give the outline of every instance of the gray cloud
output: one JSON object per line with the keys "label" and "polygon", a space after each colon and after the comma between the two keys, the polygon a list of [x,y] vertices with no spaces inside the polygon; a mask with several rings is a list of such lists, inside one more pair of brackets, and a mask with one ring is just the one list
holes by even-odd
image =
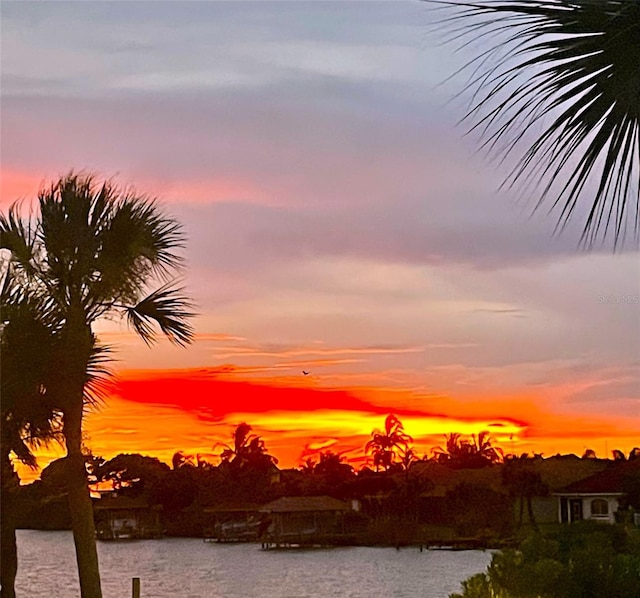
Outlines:
{"label": "gray cloud", "polygon": [[[458,344],[458,349],[399,356],[395,367],[425,372],[436,366],[455,383],[483,388],[517,382],[544,387],[544,380],[562,381],[580,375],[566,370],[566,360],[576,360],[590,372],[628,362],[640,353],[637,306],[599,301],[599,297],[640,293],[636,256],[631,250],[613,257],[604,247],[587,254],[575,251],[579,235],[575,223],[560,237],[552,237],[554,216],[527,218],[528,208],[514,203],[511,191],[495,192],[508,166],[487,165],[476,153],[476,142],[454,126],[464,109],[442,104],[463,85],[458,77],[442,87],[434,87],[466,60],[433,43],[422,3],[189,3],[96,3],[50,3],[7,3],[2,6],[3,168],[43,176],[43,166],[58,175],[71,167],[93,169],[142,186],[151,181],[188,230],[191,278],[211,330],[224,329],[236,333],[291,342],[330,337],[348,344]],[[633,388],[613,383],[585,393],[583,398],[629,396]]]}
{"label": "gray cloud", "polygon": [[[188,88],[232,88],[239,84],[257,86],[264,82],[306,78],[325,75],[350,78],[404,80],[424,78],[425,73],[437,71],[438,60],[430,60],[430,54],[414,51],[429,46],[425,36],[426,14],[421,4],[303,3],[189,3],[188,8],[181,4],[163,3],[153,8],[133,3],[73,3],[58,2],[49,4],[9,5],[3,7],[3,75],[22,75],[22,80],[57,79],[60,84],[58,92],[66,97],[75,94],[100,94],[106,91],[134,89],[156,91],[181,85]],[[20,80],[7,80],[4,93],[21,93]],[[424,70],[425,64],[435,67]]]}

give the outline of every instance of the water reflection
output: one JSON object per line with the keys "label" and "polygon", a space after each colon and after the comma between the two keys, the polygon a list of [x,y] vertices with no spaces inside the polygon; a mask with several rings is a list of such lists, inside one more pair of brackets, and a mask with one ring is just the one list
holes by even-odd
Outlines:
{"label": "water reflection", "polygon": [[[325,598],[330,595],[348,598],[405,597],[446,598],[451,592],[458,591],[462,580],[485,569],[489,562],[491,553],[479,551],[420,551],[416,548],[403,549],[356,547],[321,549],[262,551],[258,545],[206,543],[199,539],[167,538],[160,540],[99,543],[104,598],[126,598],[131,595],[131,577],[140,577],[142,581],[142,597],[147,598],[161,598],[177,596],[184,598]],[[79,595],[72,538],[70,532],[42,532],[22,530],[18,532],[20,567],[16,588],[19,596],[35,598],[72,598]]]}

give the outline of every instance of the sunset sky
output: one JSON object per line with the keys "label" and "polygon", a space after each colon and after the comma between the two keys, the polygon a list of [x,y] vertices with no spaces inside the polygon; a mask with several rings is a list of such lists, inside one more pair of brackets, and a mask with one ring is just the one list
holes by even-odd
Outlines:
{"label": "sunset sky", "polygon": [[35,196],[41,184],[73,169],[95,172],[158,197],[165,210],[183,224],[188,237],[184,280],[197,306],[196,341],[185,350],[161,341],[150,350],[118,321],[100,323],[100,338],[117,349],[113,369],[120,376],[111,398],[86,418],[87,443],[95,453],[109,458],[120,452],[140,452],[169,461],[175,451],[213,456],[238,422],[249,422],[285,468],[329,447],[359,464],[368,435],[391,411],[400,417],[421,454],[442,443],[444,433],[490,431],[504,451],[543,453],[628,450],[640,444],[640,283],[637,246],[631,241],[614,256],[608,247],[578,250],[579,226],[570,226],[561,236],[553,236],[557,216],[516,201],[513,191],[497,191],[511,164],[492,163],[458,122],[465,111],[465,74],[453,74],[479,50],[474,45],[459,53],[438,34],[433,12],[420,2],[6,2],[2,3],[2,134],[1,207]]}

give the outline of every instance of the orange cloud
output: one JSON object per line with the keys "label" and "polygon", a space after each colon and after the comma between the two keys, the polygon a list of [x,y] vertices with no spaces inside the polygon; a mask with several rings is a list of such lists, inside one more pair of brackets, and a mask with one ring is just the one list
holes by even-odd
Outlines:
{"label": "orange cloud", "polygon": [[[374,428],[382,428],[386,414],[393,412],[401,419],[419,454],[429,454],[433,447],[442,443],[444,434],[455,431],[467,435],[488,429],[500,447],[507,452],[539,452],[548,456],[560,452],[582,453],[588,446],[603,456],[613,447],[627,451],[638,443],[635,423],[621,417],[579,417],[555,412],[532,393],[520,397],[506,396],[491,397],[478,395],[473,400],[418,393],[414,390],[390,387],[358,387],[332,388],[320,387],[307,377],[268,377],[257,380],[245,379],[245,368],[225,367],[166,371],[142,370],[121,372],[113,394],[102,408],[90,413],[86,420],[88,444],[96,454],[109,458],[121,452],[138,452],[158,457],[167,463],[178,449],[191,454],[212,455],[220,443],[229,442],[233,427],[246,420],[263,439],[282,467],[296,466],[305,458],[327,449],[344,454],[353,465],[364,462],[364,446]],[[62,454],[61,448],[42,455],[41,465]]]}
{"label": "orange cloud", "polygon": [[[374,405],[347,391],[334,389],[296,386],[291,379],[280,379],[276,382],[251,382],[240,378],[245,372],[229,368],[170,372],[131,372],[123,374],[116,389],[117,405],[134,405],[146,408],[150,427],[155,428],[156,413],[162,413],[171,408],[177,420],[189,419],[192,429],[207,430],[213,442],[226,441],[231,429],[240,422],[247,421],[266,439],[271,450],[285,466],[298,464],[306,445],[313,444],[313,438],[335,438],[336,449],[362,447],[372,428],[380,426],[386,413],[393,408],[388,405]],[[413,418],[406,419],[412,410],[397,408],[396,412],[404,418],[409,428],[415,428],[416,438],[425,432],[419,422],[430,414],[416,411]],[[173,448],[203,453],[208,448],[200,443],[195,446],[192,438],[181,439],[177,436]],[[478,424],[460,422],[448,422],[452,428],[477,431]],[[427,432],[437,433],[447,429],[445,418],[441,418],[442,427],[431,427]]]}

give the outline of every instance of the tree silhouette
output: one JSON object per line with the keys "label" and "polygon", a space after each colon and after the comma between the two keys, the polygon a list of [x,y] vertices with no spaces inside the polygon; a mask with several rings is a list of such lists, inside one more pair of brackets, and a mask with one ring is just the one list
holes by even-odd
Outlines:
{"label": "tree silhouette", "polygon": [[202,469],[209,470],[214,469],[215,465],[204,457],[211,455],[204,455],[197,453],[195,457],[195,467],[198,469]]}
{"label": "tree silhouette", "polygon": [[241,422],[234,430],[232,434],[233,445],[223,445],[224,449],[220,456],[222,463],[230,464],[235,463],[239,466],[242,460],[242,456],[247,450],[250,439],[252,438],[251,433],[252,427],[244,422]]}
{"label": "tree silhouette", "polygon": [[484,37],[492,44],[489,50],[478,53],[469,66],[472,73],[469,86],[473,93],[472,106],[467,115],[483,135],[485,148],[502,158],[515,152],[521,156],[506,183],[523,183],[523,194],[537,195],[540,203],[548,201],[559,213],[559,227],[577,215],[579,205],[586,203],[582,241],[590,245],[612,233],[616,243],[623,239],[629,227],[637,240],[640,227],[640,145],[638,141],[640,130],[640,3],[632,0],[430,0],[453,9],[453,14],[444,20],[462,43]]}
{"label": "tree silhouette", "polygon": [[152,486],[157,480],[163,477],[171,469],[166,464],[161,462],[158,458],[146,456],[139,454],[119,454],[113,458],[103,463],[96,468],[95,474],[99,481],[110,482],[115,490],[131,490],[137,493]]}
{"label": "tree silhouette", "polygon": [[91,389],[87,386],[91,364],[106,357],[93,332],[93,324],[100,318],[118,313],[126,315],[128,322],[148,345],[155,340],[155,326],[173,342],[182,345],[189,342],[192,335],[190,305],[179,289],[167,284],[144,298],[143,292],[148,284],[159,277],[164,280],[180,269],[181,261],[176,252],[185,242],[178,223],[163,215],[153,201],[107,182],[99,183],[93,176],[70,173],[39,193],[37,214],[21,219],[18,204],[14,204],[6,215],[0,216],[0,246],[10,252],[10,264],[24,292],[50,301],[52,311],[60,323],[60,352],[53,366],[57,372],[53,394],[61,399],[59,406],[63,414],[63,432],[67,451],[68,493],[82,598],[101,598],[101,591],[92,508],[87,486],[82,441],[82,425],[84,409]]}
{"label": "tree silhouette", "polygon": [[432,453],[435,460],[441,463],[446,463],[454,460],[459,455],[462,453],[461,440],[461,434],[452,432],[444,435],[446,443],[444,448],[439,446],[433,448]]}
{"label": "tree silhouette", "polygon": [[419,460],[416,452],[412,447],[408,447],[400,451],[400,457],[399,462],[401,466],[408,475],[412,464]]}
{"label": "tree silhouette", "polygon": [[409,435],[404,432],[403,424],[395,415],[389,414],[385,420],[385,427],[384,431],[374,430],[371,435],[372,437],[365,446],[365,453],[371,453],[373,459],[373,463],[377,472],[381,467],[388,471],[396,461],[396,457],[399,453],[403,454],[409,449],[409,443],[413,440]]}
{"label": "tree silhouette", "polygon": [[626,461],[627,459],[625,453],[618,449],[612,449],[612,454],[614,461]]}
{"label": "tree silhouette", "polygon": [[162,505],[163,512],[171,518],[175,516],[183,509],[191,505],[194,501],[197,495],[196,475],[199,470],[193,466],[188,466],[168,471],[164,475],[153,478],[148,486],[148,490],[146,493],[152,503],[158,504]]}
{"label": "tree silhouette", "polygon": [[473,446],[475,454],[480,458],[488,461],[491,463],[499,462],[503,456],[503,450],[492,445],[494,439],[492,439],[487,431],[482,431],[477,435],[472,435]]}
{"label": "tree silhouette", "polygon": [[0,311],[2,318],[0,337],[2,358],[0,362],[1,432],[0,446],[1,474],[0,545],[0,581],[3,597],[8,598],[15,596],[14,584],[17,571],[17,549],[15,531],[15,517],[19,504],[16,497],[19,481],[10,460],[11,452],[23,463],[34,469],[38,466],[32,449],[55,438],[60,428],[60,416],[47,389],[52,373],[49,365],[57,348],[57,326],[51,326],[47,303],[37,298],[26,295],[16,283],[11,268],[7,266],[0,291]]}
{"label": "tree silhouette", "polygon": [[614,449],[612,452],[613,458],[616,461],[632,461],[640,458],[640,447],[634,447],[629,453],[628,458],[624,453],[624,452],[618,449]]}
{"label": "tree silhouette", "polygon": [[277,459],[268,453],[265,442],[259,436],[251,434],[252,428],[250,425],[243,422],[237,426],[232,434],[233,446],[225,445],[220,457],[222,462],[221,465],[229,468],[233,471],[245,468],[267,470],[277,463]]}
{"label": "tree silhouette", "polygon": [[314,475],[320,476],[324,476],[329,487],[335,487],[346,482],[352,478],[354,473],[351,465],[345,462],[343,455],[329,451],[322,451],[319,460],[315,466],[313,471]]}
{"label": "tree silhouette", "polygon": [[445,434],[446,443],[444,448],[440,447],[435,447],[432,451],[434,460],[442,464],[450,466],[454,468],[481,468],[500,461],[502,457],[502,450],[492,446],[493,440],[485,430],[476,435],[472,435],[470,440],[463,439],[459,433],[455,433]]}
{"label": "tree silhouette", "polygon": [[538,529],[537,523],[533,509],[532,499],[537,496],[548,496],[549,492],[549,488],[543,481],[539,473],[532,468],[534,458],[529,458],[527,454],[524,454],[519,457],[511,457],[505,460],[501,474],[503,482],[508,489],[511,496],[518,500],[519,504],[517,526],[521,527],[523,523],[525,504],[530,525],[536,530]]}
{"label": "tree silhouette", "polygon": [[183,451],[177,451],[172,457],[172,469],[175,470],[182,468],[189,467],[194,467],[193,456],[185,454]]}
{"label": "tree silhouette", "polygon": [[303,463],[299,466],[299,470],[306,475],[312,475],[315,469],[316,462],[313,458],[309,457],[310,458],[305,459]]}

